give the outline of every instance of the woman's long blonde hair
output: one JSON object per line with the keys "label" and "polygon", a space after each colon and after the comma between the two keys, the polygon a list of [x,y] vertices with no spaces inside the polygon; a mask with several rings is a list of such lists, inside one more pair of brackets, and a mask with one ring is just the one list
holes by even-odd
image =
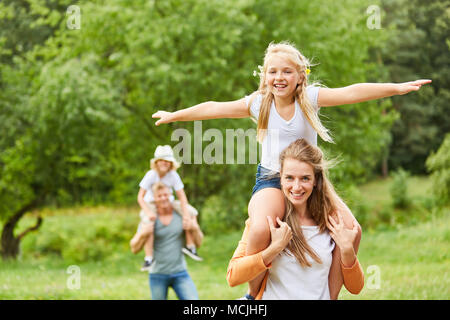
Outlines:
{"label": "woman's long blonde hair", "polygon": [[[307,210],[319,228],[319,232],[324,232],[327,228],[327,223],[329,215],[336,211],[338,206],[337,195],[332,185],[327,176],[327,164],[320,149],[310,144],[304,139],[298,139],[290,144],[280,155],[281,168],[280,173],[282,178],[284,164],[284,160],[288,159],[292,159],[307,163],[313,167],[315,186],[310,196],[307,200]],[[301,266],[306,267],[310,267],[311,265],[306,258],[306,254],[310,255],[312,259],[318,263],[322,263],[319,257],[309,245],[304,237],[300,223],[293,204],[285,197],[286,209],[285,215],[283,219],[292,229],[293,237],[286,248],[296,257]]]}
{"label": "woman's long blonde hair", "polygon": [[[267,89],[266,80],[266,75],[269,58],[276,54],[281,55],[295,65],[297,71],[303,80],[298,86],[295,92],[295,98],[298,102],[301,109],[306,118],[313,128],[324,141],[333,142],[333,141],[326,128],[322,124],[319,118],[317,111],[307,97],[306,88],[308,84],[307,77],[307,71],[310,67],[310,63],[307,58],[303,56],[295,46],[287,42],[283,42],[279,43],[270,43],[265,53],[264,64],[260,69],[260,82],[258,90],[256,93],[262,94],[262,101],[257,126],[257,138],[259,142],[262,142],[267,129],[271,105],[274,98],[273,94]],[[249,105],[251,107],[251,101]]]}

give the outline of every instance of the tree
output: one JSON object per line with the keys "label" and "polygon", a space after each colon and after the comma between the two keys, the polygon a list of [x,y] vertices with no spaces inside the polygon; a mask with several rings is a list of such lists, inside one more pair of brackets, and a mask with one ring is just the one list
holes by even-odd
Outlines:
{"label": "tree", "polygon": [[431,173],[431,177],[433,181],[433,189],[438,199],[444,204],[448,204],[450,201],[450,133],[446,135],[446,136],[442,144],[436,153],[432,153],[428,158],[426,162],[427,168]]}
{"label": "tree", "polygon": [[429,154],[440,146],[446,133],[450,131],[450,116],[448,112],[448,101],[450,97],[450,40],[449,35],[450,21],[448,0],[416,1],[395,0],[397,1],[383,1],[383,6],[386,16],[383,23],[394,30],[393,36],[389,38],[382,53],[384,64],[389,68],[390,76],[393,82],[399,82],[408,81],[420,78],[428,78],[433,80],[432,85],[422,88],[419,92],[405,96],[393,98],[394,107],[399,112],[400,116],[392,127],[393,140],[389,152],[389,165],[394,168],[402,167],[413,173],[425,173],[425,162]]}
{"label": "tree", "polygon": [[[42,40],[32,37],[37,44],[25,53],[13,55],[2,72],[2,89],[0,93],[0,120],[7,123],[0,138],[0,218],[7,222],[18,212],[24,212],[35,206],[106,202],[123,203],[135,202],[138,182],[148,168],[149,160],[158,144],[177,144],[170,139],[175,129],[186,128],[193,134],[194,123],[175,123],[155,128],[151,114],[160,109],[173,111],[209,100],[224,101],[238,99],[256,90],[259,81],[252,74],[262,62],[264,51],[270,41],[291,40],[304,54],[320,64],[312,69],[311,77],[333,87],[366,81],[375,67],[367,51],[378,43],[380,34],[371,32],[366,26],[365,3],[359,0],[333,1],[284,1],[276,5],[266,0],[203,0],[131,1],[114,0],[106,1],[79,1],[82,17],[81,29],[69,30],[66,25],[64,10],[59,9],[58,23],[51,25],[49,36]],[[367,179],[387,145],[390,117],[381,115],[387,104],[371,103],[324,110],[325,124],[332,130],[337,145],[323,145],[333,156],[343,152],[343,161],[333,172],[336,182],[343,184]],[[224,212],[223,218],[230,220],[230,228],[239,227],[245,217],[256,165],[184,164],[180,169],[190,201],[201,210],[204,203],[221,205],[213,210]],[[225,137],[227,129],[256,128],[249,119],[221,119],[202,122],[203,132],[214,127]],[[39,8],[50,22],[51,15],[43,1],[30,1],[32,8]],[[14,237],[14,227],[8,229],[9,238]],[[212,141],[200,141],[204,149]],[[214,196],[225,201],[214,201]]]}
{"label": "tree", "polygon": [[[28,129],[32,124],[29,117],[19,106],[26,99],[30,83],[25,78],[23,82],[17,77],[25,75],[16,69],[17,61],[35,48],[35,46],[43,43],[53,34],[62,18],[61,10],[68,1],[40,1],[36,0],[18,1],[5,0],[0,3],[0,117],[2,124],[0,140],[0,186],[2,203],[0,216],[5,222],[1,237],[1,251],[3,258],[14,257],[18,254],[20,240],[31,231],[38,229],[42,222],[42,217],[38,217],[36,224],[21,232],[18,236],[14,236],[14,230],[18,222],[26,212],[38,206],[42,199],[31,195],[34,187],[30,178],[34,173],[34,164],[32,159],[23,152],[28,140],[25,136]],[[11,83],[15,83],[15,87],[10,87]]]}

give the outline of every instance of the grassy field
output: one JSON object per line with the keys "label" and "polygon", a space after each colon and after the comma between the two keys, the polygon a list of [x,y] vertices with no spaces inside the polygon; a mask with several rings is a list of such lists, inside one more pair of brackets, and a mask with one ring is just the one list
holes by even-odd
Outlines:
{"label": "grassy field", "polygon": [[[369,202],[375,205],[386,205],[391,202],[390,193],[390,188],[392,183],[392,179],[393,178],[389,177],[384,179],[378,178],[370,182],[360,186],[360,190],[364,195],[365,199]],[[413,176],[408,178],[407,183],[407,188],[408,194],[413,201],[419,201],[427,197],[431,197],[431,190],[432,184],[431,180],[427,177],[421,176]]]}
{"label": "grassy field", "polygon": [[[131,237],[137,219],[136,208],[119,208],[97,207],[98,208],[70,209],[44,212],[45,222],[39,231],[26,237],[23,242],[23,252],[18,261],[0,262],[0,299],[150,299],[148,274],[138,271],[144,254],[133,255],[128,249],[126,241],[119,241],[120,245],[114,247],[113,253],[97,261],[73,262],[50,253],[44,254],[33,253],[42,241],[44,234],[56,233],[70,226],[78,226],[77,232],[81,235],[91,226],[97,226],[105,221],[127,221],[125,230],[120,231]],[[450,232],[450,216],[448,212],[437,217],[431,217],[425,222],[384,231],[364,230],[358,257],[365,272],[366,282],[364,289],[359,295],[351,295],[344,288],[341,292],[340,299],[450,299],[450,263],[449,254]],[[230,289],[225,280],[227,264],[241,235],[240,231],[216,235],[207,234],[199,253],[204,257],[204,262],[196,262],[187,258],[189,272],[193,278],[199,292],[200,299],[218,300],[239,298],[246,290],[246,284]],[[373,189],[388,190],[388,182],[367,185],[362,188],[364,194],[369,194],[373,197],[371,201],[387,201],[384,191],[374,192]],[[69,272],[70,265],[75,265],[80,273],[79,288],[73,288],[74,274]],[[28,216],[21,224],[20,229],[34,221]],[[174,293],[170,289],[168,298],[175,299]],[[385,196],[378,199],[381,193]]]}

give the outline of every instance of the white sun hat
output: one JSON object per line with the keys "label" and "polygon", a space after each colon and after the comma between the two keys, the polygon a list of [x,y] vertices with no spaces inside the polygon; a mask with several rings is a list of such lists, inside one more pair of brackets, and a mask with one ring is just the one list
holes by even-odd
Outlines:
{"label": "white sun hat", "polygon": [[154,154],[154,158],[150,160],[150,164],[151,168],[154,168],[154,165],[157,160],[163,160],[167,161],[172,162],[173,166],[173,169],[176,169],[180,167],[180,165],[176,159],[175,159],[172,148],[168,145],[163,145],[165,146],[157,146],[157,147]]}

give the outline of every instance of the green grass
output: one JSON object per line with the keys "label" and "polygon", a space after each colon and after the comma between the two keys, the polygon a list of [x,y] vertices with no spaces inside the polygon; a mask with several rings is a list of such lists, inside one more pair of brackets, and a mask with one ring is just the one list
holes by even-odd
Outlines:
{"label": "green grass", "polygon": [[[450,219],[447,215],[433,221],[395,231],[391,231],[363,234],[359,255],[360,262],[366,274],[366,285],[360,295],[351,295],[343,288],[340,299],[450,299],[450,262],[448,252],[448,245],[450,241]],[[71,263],[66,263],[62,259],[50,256],[32,259],[28,254],[17,261],[3,262],[0,266],[0,299],[149,299],[148,275],[139,271],[139,267],[142,261],[142,254],[134,255],[126,251],[115,257],[96,262],[77,263],[81,271],[80,290],[70,290],[66,284],[72,275],[66,272]],[[240,237],[240,232],[234,232],[229,234],[213,236],[207,235],[203,246],[199,251],[205,259],[202,263],[188,260],[188,269],[198,288],[200,299],[234,299],[242,295],[246,290],[246,284],[231,289],[227,284],[225,278],[228,261]],[[367,273],[369,266],[377,266],[380,271],[380,289],[373,289],[374,273]],[[174,291],[170,291],[169,299],[175,299]]]}
{"label": "green grass", "polygon": [[[360,295],[350,295],[345,289],[341,294],[341,298],[346,299],[450,299],[450,258],[449,254],[450,232],[450,217],[448,213],[442,217],[420,224],[389,231],[368,233],[363,235],[358,256],[365,272],[365,280],[366,284]],[[380,288],[376,290],[373,282],[375,274],[366,272],[370,266],[376,266],[380,272]]]}
{"label": "green grass", "polygon": [[[378,178],[359,187],[360,190],[366,200],[370,203],[374,205],[387,205],[391,203],[390,189],[392,182],[392,177],[386,178]],[[412,200],[417,202],[425,198],[432,197],[432,193],[431,189],[432,185],[432,181],[426,176],[413,176],[407,179],[407,186],[408,194],[412,199]]]}
{"label": "green grass", "polygon": [[[114,239],[127,239],[131,237],[138,221],[137,208],[121,208],[98,207],[94,208],[75,208],[43,211],[44,222],[40,230],[25,237],[22,246],[23,252],[17,261],[1,261],[0,266],[0,299],[150,299],[148,275],[139,271],[143,258],[143,253],[134,256],[129,250],[127,242],[122,240],[117,244]],[[448,210],[439,215],[429,215],[426,221],[408,225],[397,225],[395,229],[379,230],[363,230],[363,235],[358,256],[365,272],[366,284],[360,295],[352,295],[343,288],[339,299],[450,299],[450,263],[449,254],[450,232],[450,214]],[[225,280],[228,262],[241,236],[241,230],[225,234],[206,234],[203,245],[199,251],[205,261],[196,262],[187,258],[188,269],[197,287],[201,299],[221,300],[238,298],[246,292],[246,284],[231,289]],[[110,254],[99,260],[87,259],[83,262],[66,259],[54,254],[39,252],[38,248],[53,233],[62,232],[64,236],[78,237],[84,246],[91,245],[92,229],[96,226],[103,233],[104,224],[118,230],[106,235],[112,239],[101,243]],[[389,201],[389,180],[380,180],[360,187],[363,194],[370,202]],[[423,178],[412,178],[410,196],[420,196],[429,186],[428,180]],[[73,275],[67,273],[69,265],[77,265],[80,269],[80,288],[71,290],[67,285]],[[34,218],[30,215],[24,218],[18,229],[21,230],[34,222]],[[369,270],[375,267],[379,272],[379,288],[375,287],[376,274]],[[174,292],[169,290],[169,299],[176,299]],[[115,221],[123,221],[120,225],[114,224]]]}

